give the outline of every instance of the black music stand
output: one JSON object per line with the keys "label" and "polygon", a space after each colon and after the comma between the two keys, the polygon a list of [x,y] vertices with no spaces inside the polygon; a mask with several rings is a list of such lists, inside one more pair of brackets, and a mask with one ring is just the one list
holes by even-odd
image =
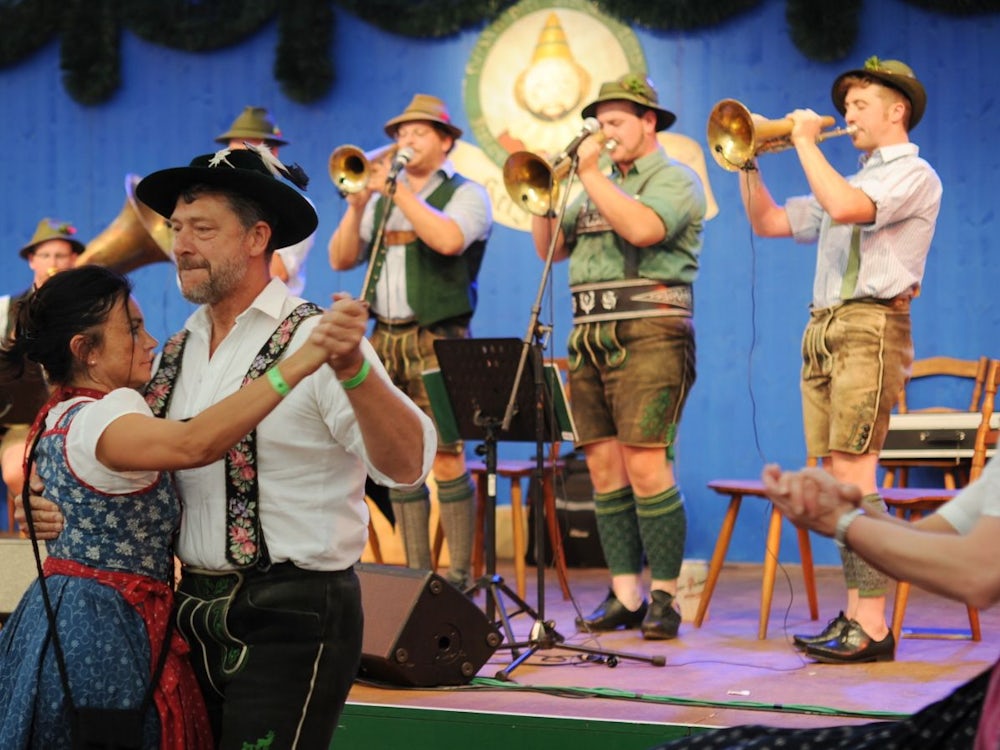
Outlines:
{"label": "black music stand", "polygon": [[[496,572],[496,542],[495,537],[497,442],[501,440],[536,443],[536,455],[541,455],[543,436],[553,436],[557,431],[572,433],[572,424],[556,425],[557,419],[568,411],[560,408],[544,379],[541,352],[537,347],[529,349],[527,363],[535,374],[533,381],[519,377],[525,368],[524,342],[512,338],[436,340],[434,344],[448,405],[434,396],[434,386],[428,390],[436,417],[457,431],[457,437],[468,440],[483,440],[476,452],[485,457],[487,487],[484,538],[486,571],[469,593],[482,589],[486,592],[486,615],[493,623],[497,612],[514,661],[495,676],[506,681],[512,671],[538,650],[556,648],[603,657],[609,666],[615,666],[620,658],[638,659],[659,666],[665,665],[664,657],[616,653],[590,647],[564,644],[565,639],[540,612],[544,600],[542,563],[539,559],[539,610],[534,609],[507,586]],[[510,619],[522,613],[530,616],[533,622],[528,642],[515,641]],[[541,534],[544,505],[535,508],[535,537]],[[504,597],[516,606],[508,613]],[[536,550],[541,548],[541,540],[536,537]]]}

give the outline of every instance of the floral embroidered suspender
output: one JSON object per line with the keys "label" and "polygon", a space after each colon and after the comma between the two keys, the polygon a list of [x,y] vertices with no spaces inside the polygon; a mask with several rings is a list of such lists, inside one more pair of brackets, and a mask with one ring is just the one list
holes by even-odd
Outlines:
{"label": "floral embroidered suspender", "polygon": [[[243,568],[255,565],[265,568],[271,565],[261,527],[258,509],[259,492],[257,474],[256,429],[227,452],[225,469],[227,514],[226,525],[226,560],[237,567]],[[156,416],[165,416],[179,371],[188,331],[182,330],[170,338],[165,345],[159,368],[145,390],[146,401]],[[242,383],[242,387],[266,372],[283,354],[300,322],[306,318],[322,313],[321,309],[312,303],[302,303],[282,321],[254,359]]]}

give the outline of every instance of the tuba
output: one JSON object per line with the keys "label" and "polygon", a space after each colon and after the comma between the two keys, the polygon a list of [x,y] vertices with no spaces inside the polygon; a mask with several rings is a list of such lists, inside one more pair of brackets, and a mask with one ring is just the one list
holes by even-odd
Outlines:
{"label": "tuba", "polygon": [[[794,125],[791,119],[769,120],[749,111],[747,107],[735,99],[725,99],[718,102],[710,113],[707,125],[707,141],[713,157],[720,166],[729,171],[736,171],[747,168],[758,154],[779,152],[791,147],[790,134]],[[829,138],[851,134],[857,129],[853,126],[821,132],[817,140],[821,142]],[[834,117],[826,116],[821,118],[823,127],[828,128],[835,124]]]}
{"label": "tuba", "polygon": [[368,152],[362,151],[359,147],[349,144],[338,147],[330,154],[328,168],[330,178],[342,195],[358,193],[366,188],[370,177],[371,163],[379,161],[393,159],[398,151],[398,145],[394,143]]}
{"label": "tuba", "polygon": [[166,220],[135,197],[135,187],[141,178],[133,173],[125,176],[126,201],[119,214],[107,228],[87,244],[84,252],[78,256],[75,266],[90,264],[104,266],[123,274],[147,264],[159,262],[173,262],[170,250],[172,241],[170,227]]}
{"label": "tuba", "polygon": [[[536,216],[551,216],[553,207],[558,202],[560,183],[566,178],[573,163],[573,158],[564,158],[552,164],[542,157],[526,150],[512,153],[503,164],[503,181],[508,194],[515,203]],[[600,130],[590,136],[598,141],[605,150],[613,150],[617,144],[613,139],[609,139]]]}

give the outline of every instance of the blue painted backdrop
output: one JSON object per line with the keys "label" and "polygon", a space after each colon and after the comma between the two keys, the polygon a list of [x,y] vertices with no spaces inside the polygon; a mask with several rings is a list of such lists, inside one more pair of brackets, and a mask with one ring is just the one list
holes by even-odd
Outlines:
{"label": "blue painted backdrop", "polygon": [[[338,10],[334,49],[338,81],[324,100],[304,106],[285,99],[271,74],[277,37],[274,22],[238,46],[205,55],[159,48],[125,33],[121,50],[123,85],[110,102],[90,109],[72,101],[61,85],[56,41],[18,65],[0,71],[0,102],[5,139],[4,198],[0,203],[0,269],[6,290],[17,292],[29,283],[29,271],[14,252],[28,240],[39,217],[50,215],[74,221],[86,240],[105,228],[122,208],[124,175],[184,164],[195,154],[214,150],[213,139],[247,103],[268,105],[292,143],[281,156],[300,163],[314,176],[309,192],[321,215],[316,245],[309,260],[306,296],[323,303],[334,290],[359,291],[363,272],[334,273],[327,264],[325,246],[345,207],[326,176],[327,159],[334,146],[355,142],[369,149],[385,141],[380,127],[418,91],[437,93],[449,100],[455,120],[470,134],[461,99],[465,66],[482,28],[441,40],[417,40],[389,35]],[[873,55],[909,61],[929,91],[929,111],[913,135],[923,155],[938,169],[946,191],[922,293],[913,311],[917,355],[1000,356],[995,236],[1000,154],[997,144],[1000,17],[953,18],[920,10],[897,0],[865,2],[857,45],[844,62],[821,64],[806,60],[789,39],[781,0],[770,0],[757,10],[715,27],[689,33],[657,33],[635,28],[663,103],[680,115],[674,130],[703,141],[708,114],[717,100],[733,96],[770,118],[802,106],[835,115],[828,93],[834,76]],[[698,380],[683,420],[678,471],[690,509],[689,557],[707,557],[711,551],[725,506],[704,484],[717,476],[756,476],[765,460],[797,467],[803,460],[797,380],[799,335],[807,314],[815,249],[785,240],[752,239],[739,204],[737,177],[709,163],[708,170],[721,213],[707,225],[702,270],[697,283]],[[497,226],[481,274],[481,306],[474,324],[478,336],[524,336],[542,269],[527,234]],[[132,274],[152,332],[161,339],[181,325],[191,308],[177,293],[169,264],[154,264]],[[554,354],[563,355],[569,320],[564,266],[556,266],[541,317],[554,325]],[[793,153],[768,156],[763,164],[776,199],[806,191],[806,185]],[[762,505],[746,508],[731,549],[731,559],[759,560],[765,528]],[[833,164],[851,172],[857,155],[846,138],[824,146]],[[833,546],[820,540],[816,552],[818,562],[836,562]],[[505,444],[503,455],[532,456],[531,445]]]}

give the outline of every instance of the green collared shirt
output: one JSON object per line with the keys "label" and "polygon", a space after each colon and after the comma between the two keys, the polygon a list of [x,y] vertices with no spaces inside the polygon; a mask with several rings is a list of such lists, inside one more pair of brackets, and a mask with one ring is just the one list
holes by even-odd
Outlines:
{"label": "green collared shirt", "polygon": [[695,172],[684,164],[668,157],[661,147],[635,162],[624,177],[614,166],[610,176],[624,191],[652,209],[661,219],[666,229],[665,237],[658,243],[647,247],[636,247],[617,235],[594,207],[585,193],[580,194],[567,211],[562,226],[570,256],[569,281],[570,285],[634,278],[640,278],[675,283],[693,283],[698,273],[698,260],[702,247],[703,222],[707,207],[703,185]]}

